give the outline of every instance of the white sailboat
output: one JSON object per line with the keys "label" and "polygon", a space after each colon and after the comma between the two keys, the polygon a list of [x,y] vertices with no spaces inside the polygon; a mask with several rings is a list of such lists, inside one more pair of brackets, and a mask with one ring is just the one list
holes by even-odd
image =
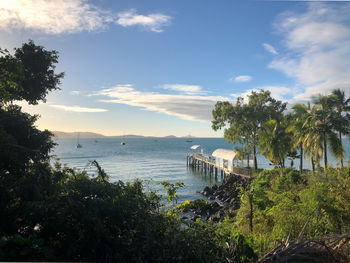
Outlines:
{"label": "white sailboat", "polygon": [[82,148],[82,146],[79,142],[80,133],[78,133],[77,139],[77,143],[76,148]]}

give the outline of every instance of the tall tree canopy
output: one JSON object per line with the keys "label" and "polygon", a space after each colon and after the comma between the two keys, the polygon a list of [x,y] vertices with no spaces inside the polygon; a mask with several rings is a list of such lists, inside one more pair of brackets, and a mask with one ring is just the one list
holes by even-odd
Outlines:
{"label": "tall tree canopy", "polygon": [[20,100],[24,100],[31,104],[37,104],[39,100],[44,101],[48,92],[59,88],[60,81],[64,74],[62,73],[55,74],[55,65],[58,61],[58,55],[57,51],[47,51],[43,47],[35,45],[31,40],[27,43],[23,44],[21,48],[16,48],[13,56],[8,50],[1,50],[2,55],[0,58],[0,172],[18,173],[23,171],[27,166],[39,161],[47,159],[50,150],[54,145],[49,131],[40,131],[34,126],[38,116],[32,116],[21,111],[21,107],[13,104],[13,101]]}
{"label": "tall tree canopy", "polygon": [[[344,92],[339,89],[334,89],[336,90],[333,90],[330,96],[332,100],[334,109],[336,113],[335,118],[335,128],[338,133],[339,139],[339,141],[342,147],[342,134],[344,134],[349,135],[350,133],[350,98],[346,98]],[[338,156],[341,164],[341,168],[345,167],[344,166],[343,162],[344,152],[343,152]]]}
{"label": "tall tree canopy", "polygon": [[2,56],[0,58],[0,101],[2,104],[16,100],[25,100],[30,104],[37,104],[40,100],[45,102],[45,98],[48,92],[59,89],[60,80],[64,77],[64,73],[55,74],[55,65],[58,61],[58,52],[45,50],[44,47],[35,45],[33,41],[29,39],[29,42],[23,44],[21,48],[15,48],[15,51],[13,55],[7,50],[1,50]]}
{"label": "tall tree canopy", "polygon": [[283,103],[272,98],[270,91],[259,90],[261,91],[253,91],[248,97],[248,102],[245,104],[243,97],[238,97],[235,104],[228,102],[217,102],[212,113],[213,115],[212,128],[215,130],[225,128],[224,132],[224,136],[227,141],[234,143],[239,143],[249,145],[249,149],[253,150],[253,156],[254,168],[257,169],[257,147],[259,140],[259,132],[262,128],[262,124],[272,119],[276,120],[278,122],[282,119],[284,110],[286,109],[286,103]]}

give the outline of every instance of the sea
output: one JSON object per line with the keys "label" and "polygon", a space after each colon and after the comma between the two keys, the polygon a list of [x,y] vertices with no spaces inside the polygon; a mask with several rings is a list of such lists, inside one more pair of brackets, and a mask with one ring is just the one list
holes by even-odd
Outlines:
{"label": "sea", "polygon": [[[226,149],[233,149],[233,144],[228,143],[224,138],[190,138],[190,142],[188,138],[80,138],[79,142],[83,148],[77,148],[77,139],[71,138],[55,138],[57,144],[52,153],[53,156],[52,161],[58,159],[61,163],[70,167],[86,171],[92,177],[96,176],[97,172],[96,168],[90,165],[91,161],[96,160],[100,165],[109,175],[112,182],[120,180],[126,182],[134,181],[137,177],[142,180],[146,191],[154,190],[165,197],[165,192],[161,185],[156,183],[167,181],[174,183],[182,181],[185,186],[177,191],[179,203],[188,200],[193,200],[204,197],[199,193],[206,186],[211,186],[215,184],[221,184],[222,180],[220,173],[217,178],[194,170],[187,166],[186,161],[187,153],[192,153],[196,151],[190,148],[194,145],[200,145],[205,154],[211,154],[214,150],[219,148]],[[274,168],[264,156],[258,154],[258,168]],[[344,138],[343,144],[346,151],[345,164],[350,156],[350,138]],[[338,166],[336,161],[333,156],[329,153],[329,164],[334,167]],[[305,169],[310,169],[309,160],[304,160],[304,165]],[[298,167],[299,163],[298,160],[294,160],[294,166]],[[289,161],[286,161],[286,165],[289,166]],[[125,146],[120,143],[125,141]]]}

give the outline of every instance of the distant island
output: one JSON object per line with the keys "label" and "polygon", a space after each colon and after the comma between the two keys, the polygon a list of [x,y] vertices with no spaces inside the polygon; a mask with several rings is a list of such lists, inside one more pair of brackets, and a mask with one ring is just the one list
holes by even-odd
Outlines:
{"label": "distant island", "polygon": [[129,134],[116,136],[106,136],[102,134],[90,132],[68,132],[56,131],[51,132],[53,133],[56,138],[77,138],[79,134],[80,139],[81,138],[194,138],[194,136],[190,136],[190,135],[182,137],[178,137],[174,135],[165,136],[161,137],[151,136],[146,136]]}

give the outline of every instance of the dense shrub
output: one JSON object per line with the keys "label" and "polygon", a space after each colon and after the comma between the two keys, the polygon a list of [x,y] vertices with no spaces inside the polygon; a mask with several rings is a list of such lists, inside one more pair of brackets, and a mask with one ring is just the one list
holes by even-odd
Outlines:
{"label": "dense shrub", "polygon": [[337,169],[328,168],[326,178],[322,169],[314,174],[301,175],[296,171],[289,169],[279,170],[281,169],[266,170],[257,175],[248,192],[252,193],[253,213],[253,223],[254,229],[251,233],[249,226],[249,217],[251,214],[251,208],[249,202],[248,194],[242,194],[242,204],[236,218],[235,225],[254,240],[254,246],[261,254],[274,247],[276,240],[283,240],[290,234],[291,239],[296,238],[300,233],[302,228],[306,224],[304,235],[307,238],[319,237],[332,233],[347,233],[350,229],[350,216],[348,212],[350,209],[350,179],[349,168]]}

